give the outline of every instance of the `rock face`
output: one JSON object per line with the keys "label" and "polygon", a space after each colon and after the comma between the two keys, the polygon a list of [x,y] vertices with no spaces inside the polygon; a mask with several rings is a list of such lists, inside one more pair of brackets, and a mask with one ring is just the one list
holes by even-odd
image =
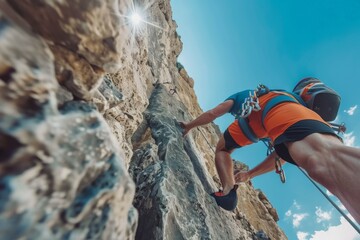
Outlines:
{"label": "rock face", "polygon": [[132,159],[130,171],[134,177],[137,187],[134,205],[139,210],[139,222],[137,234],[137,239],[248,239],[256,238],[256,232],[244,215],[238,210],[232,213],[221,210],[209,195],[215,188],[214,182],[209,174],[203,161],[191,138],[183,139],[181,131],[176,120],[183,117],[186,108],[181,103],[174,99],[162,85],[158,85],[153,91],[148,108],[145,112],[145,124],[137,135],[145,135],[146,131],[151,131],[151,135],[140,148],[135,151]]}
{"label": "rock face", "polygon": [[277,214],[264,195],[247,184],[242,184],[239,193],[239,207],[233,212],[226,212],[219,208],[208,194],[218,188],[219,184],[215,169],[213,152],[220,133],[217,127],[211,124],[195,130],[183,139],[177,120],[190,120],[201,113],[193,88],[196,83],[177,60],[183,46],[176,31],[176,24],[173,20],[169,0],[135,1],[135,5],[153,25],[144,24],[135,29],[129,23],[129,16],[133,7],[133,1],[117,0],[32,1],[28,0],[5,0],[0,2],[0,218],[0,239],[227,239],[287,239],[276,224]]}
{"label": "rock face", "polygon": [[[58,3],[47,3],[39,1],[34,5],[24,2],[11,1],[11,5],[2,2],[2,10],[0,18],[0,43],[1,47],[0,58],[0,145],[1,157],[0,174],[1,179],[0,216],[1,239],[117,239],[132,238],[137,225],[137,213],[131,204],[134,196],[134,185],[125,168],[125,157],[109,127],[102,115],[91,102],[72,100],[80,95],[76,88],[66,88],[59,85],[61,79],[57,78],[56,67],[67,61],[70,66],[77,66],[77,59],[71,57],[80,54],[71,50],[69,45],[59,46],[52,42],[50,36],[57,33],[60,29],[48,27],[36,34],[31,31],[41,29],[42,24],[31,22],[35,17],[44,18],[36,20],[47,25],[46,21]],[[123,98],[110,85],[107,80],[100,86],[99,92],[104,94],[106,101],[112,103],[114,99]],[[68,77],[76,82],[76,77],[87,73],[88,68],[74,67]],[[99,83],[88,79],[84,83],[88,88],[80,88],[90,96],[93,90],[98,88]],[[103,66],[116,60],[104,58],[98,64]],[[64,33],[63,40],[72,41],[72,35]],[[66,22],[59,18],[57,24],[65,29]],[[63,52],[70,53],[62,55],[53,50],[63,47]],[[98,55],[101,60],[101,54],[90,51],[86,56]],[[70,4],[80,13],[80,5]],[[25,28],[26,23],[31,23],[34,29]],[[113,50],[107,49],[102,54],[110,54]],[[99,43],[94,37],[94,46]],[[40,7],[39,11],[35,11],[34,7]],[[66,13],[59,10],[58,15]],[[89,61],[82,59],[84,64]],[[106,99],[109,94],[113,96]]]}

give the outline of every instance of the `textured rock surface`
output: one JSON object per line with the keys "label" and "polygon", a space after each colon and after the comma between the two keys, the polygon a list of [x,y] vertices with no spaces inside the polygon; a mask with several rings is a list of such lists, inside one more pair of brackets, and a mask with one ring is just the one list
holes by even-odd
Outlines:
{"label": "textured rock surface", "polygon": [[[75,91],[68,91],[60,87],[55,76],[55,58],[44,38],[16,24],[16,15],[7,13],[6,18],[2,11],[0,19],[0,43],[1,47],[0,58],[0,153],[0,182],[1,187],[0,198],[0,227],[1,239],[118,239],[133,238],[137,223],[137,213],[131,205],[135,188],[125,169],[124,156],[102,115],[89,103],[81,101],[72,101]],[[102,85],[99,89],[110,106],[121,99],[121,94],[107,91],[111,88],[111,83],[105,81],[106,85]],[[85,69],[74,69],[80,75]]]}
{"label": "textured rock surface", "polygon": [[[163,86],[158,85],[152,95],[148,109],[145,113],[146,126],[150,129],[152,138],[135,152],[130,169],[135,179],[137,187],[135,206],[138,210],[140,215],[137,239],[244,239],[250,239],[255,234],[254,230],[241,214],[233,214],[220,210],[208,193],[214,189],[214,185],[210,175],[206,174],[206,166],[202,162],[197,153],[190,138],[184,140],[175,118],[181,118],[184,108],[167,92]],[[142,131],[147,130],[143,127]],[[242,225],[241,229],[238,225]]]}
{"label": "textured rock surface", "polygon": [[[209,174],[205,162],[196,146],[193,137],[182,138],[180,130],[176,120],[186,117],[186,107],[172,96],[163,85],[158,85],[151,96],[149,107],[144,113],[145,117],[144,121],[134,136],[142,136],[143,143],[135,150],[129,170],[137,186],[134,206],[139,210],[139,224],[137,234],[137,239],[175,239],[192,239],[269,239],[261,236],[268,236],[272,239],[286,239],[269,212],[274,210],[271,205],[267,207],[261,200],[265,201],[263,194],[254,190],[249,184],[242,184],[239,193],[239,207],[232,213],[219,209],[214,201],[209,195],[216,187],[217,180],[213,182],[213,175]],[[213,163],[208,164],[213,167]]]}
{"label": "textured rock surface", "polygon": [[[218,189],[219,182],[215,169],[213,152],[220,133],[217,127],[211,124],[195,130],[183,139],[176,120],[189,120],[202,112],[193,89],[195,82],[177,60],[182,48],[173,19],[169,0],[140,1],[110,0],[50,0],[9,0],[0,2],[0,190],[0,239],[206,239],[287,239],[276,224],[277,214],[264,195],[247,184],[242,184],[239,193],[239,206],[233,213],[220,210],[208,193]],[[148,22],[153,22],[156,26],[143,24],[135,31],[124,16],[129,14],[133,4],[142,11]]]}

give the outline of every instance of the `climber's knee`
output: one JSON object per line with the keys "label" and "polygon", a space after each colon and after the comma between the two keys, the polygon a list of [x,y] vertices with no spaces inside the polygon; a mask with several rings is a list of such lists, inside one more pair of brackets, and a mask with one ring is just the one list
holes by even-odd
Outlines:
{"label": "climber's knee", "polygon": [[222,151],[226,150],[225,145],[225,140],[223,136],[224,135],[222,135],[219,140],[216,147],[216,153],[220,151]]}

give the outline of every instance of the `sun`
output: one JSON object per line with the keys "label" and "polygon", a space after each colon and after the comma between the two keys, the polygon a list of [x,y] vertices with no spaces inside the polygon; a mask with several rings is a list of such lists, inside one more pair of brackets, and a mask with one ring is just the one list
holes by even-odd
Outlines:
{"label": "sun", "polygon": [[142,21],[143,23],[143,19],[139,13],[135,12],[133,14],[132,12],[131,18],[130,16],[131,21],[134,26],[138,26]]}
{"label": "sun", "polygon": [[143,6],[137,6],[133,3],[129,10],[128,14],[124,15],[120,14],[114,14],[124,19],[124,25],[129,26],[131,29],[131,35],[132,39],[133,39],[138,36],[142,36],[146,37],[147,36],[148,26],[163,30],[165,30],[163,28],[152,22],[148,19],[152,17],[151,16],[148,11],[146,11],[150,6],[151,5]]}

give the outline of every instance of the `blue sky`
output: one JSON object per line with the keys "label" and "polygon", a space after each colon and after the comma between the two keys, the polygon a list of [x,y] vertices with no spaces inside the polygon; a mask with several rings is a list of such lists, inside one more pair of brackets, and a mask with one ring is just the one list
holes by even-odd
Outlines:
{"label": "blue sky", "polygon": [[[229,1],[201,0],[171,0],[174,20],[178,23],[178,32],[184,45],[178,60],[182,63],[189,74],[195,81],[195,90],[201,107],[205,111],[213,107],[235,92],[256,87],[259,82],[274,88],[280,88],[291,90],[297,81],[308,76],[317,77],[341,94],[342,100],[337,121],[347,123],[347,133],[344,137],[348,145],[360,147],[360,127],[359,115],[360,101],[360,0],[337,1],[317,1],[247,0]],[[284,167],[288,181],[282,185],[276,173],[269,173],[253,180],[254,187],[263,190],[279,213],[280,218],[279,225],[285,232],[289,239],[335,239],[360,239],[359,235],[351,228],[328,202],[311,184],[296,167],[286,164]],[[232,156],[253,168],[265,157],[266,150],[262,142],[236,151]],[[233,121],[233,117],[229,115],[216,120],[222,131]],[[337,202],[337,198],[331,197]]]}

